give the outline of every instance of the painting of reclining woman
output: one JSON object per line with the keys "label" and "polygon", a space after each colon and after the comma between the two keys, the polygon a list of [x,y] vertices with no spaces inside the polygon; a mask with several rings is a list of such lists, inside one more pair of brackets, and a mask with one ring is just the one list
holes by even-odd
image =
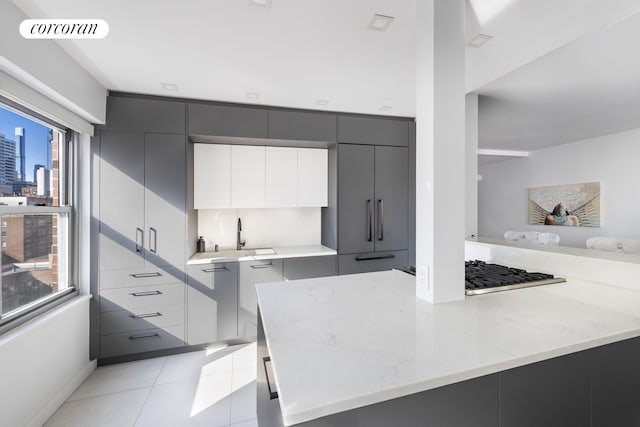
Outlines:
{"label": "painting of reclining woman", "polygon": [[592,227],[601,227],[600,182],[585,183],[529,188],[529,224]]}

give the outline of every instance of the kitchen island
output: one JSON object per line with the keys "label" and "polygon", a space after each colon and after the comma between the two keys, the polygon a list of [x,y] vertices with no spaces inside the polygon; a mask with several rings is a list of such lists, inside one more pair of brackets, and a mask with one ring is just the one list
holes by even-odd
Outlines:
{"label": "kitchen island", "polygon": [[[635,362],[640,354],[640,293],[637,264],[624,276],[613,274],[618,283],[602,283],[569,276],[565,283],[469,297],[462,301],[436,305],[415,299],[415,277],[399,271],[371,273],[256,285],[260,314],[258,381],[258,406],[260,425],[342,426],[425,425],[523,426],[532,425],[585,426],[634,426],[640,416],[634,398],[640,391],[640,370]],[[278,399],[263,401],[268,387],[277,391]],[[611,268],[626,267],[607,260]],[[566,267],[576,269],[576,262],[588,262],[575,260]]]}

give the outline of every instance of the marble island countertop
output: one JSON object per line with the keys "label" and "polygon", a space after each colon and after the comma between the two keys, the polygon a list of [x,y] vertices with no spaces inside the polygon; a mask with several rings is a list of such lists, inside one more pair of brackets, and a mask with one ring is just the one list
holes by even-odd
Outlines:
{"label": "marble island countertop", "polygon": [[321,245],[309,245],[307,246],[275,247],[271,248],[232,250],[224,250],[216,252],[210,252],[196,253],[187,261],[187,265],[191,265],[206,264],[218,262],[246,261],[304,257],[326,256],[337,255],[337,251]]}
{"label": "marble island countertop", "polygon": [[633,279],[623,287],[570,278],[564,283],[469,297],[462,301],[433,305],[415,298],[415,277],[398,271],[380,272],[256,285],[258,300],[285,426],[292,425],[355,408],[376,403],[629,338],[640,336],[640,288]]}

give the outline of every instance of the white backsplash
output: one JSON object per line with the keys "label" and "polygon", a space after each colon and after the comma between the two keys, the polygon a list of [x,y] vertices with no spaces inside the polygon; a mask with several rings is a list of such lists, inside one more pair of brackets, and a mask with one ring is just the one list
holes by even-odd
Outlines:
{"label": "white backsplash", "polygon": [[242,218],[242,239],[246,241],[246,248],[278,247],[289,246],[320,245],[321,241],[321,208],[283,208],[281,209],[238,209],[198,210],[198,236],[204,236],[207,251],[213,250],[215,244],[219,244],[219,250],[235,249],[237,237],[237,219]]}

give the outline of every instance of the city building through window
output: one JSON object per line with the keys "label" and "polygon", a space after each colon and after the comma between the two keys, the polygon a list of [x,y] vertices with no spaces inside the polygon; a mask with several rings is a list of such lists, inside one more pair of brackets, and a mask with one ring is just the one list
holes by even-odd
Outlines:
{"label": "city building through window", "polygon": [[2,226],[0,251],[2,264],[0,304],[0,326],[74,291],[70,273],[70,250],[71,210],[68,185],[70,169],[69,152],[72,144],[65,131],[0,104],[0,219]]}

